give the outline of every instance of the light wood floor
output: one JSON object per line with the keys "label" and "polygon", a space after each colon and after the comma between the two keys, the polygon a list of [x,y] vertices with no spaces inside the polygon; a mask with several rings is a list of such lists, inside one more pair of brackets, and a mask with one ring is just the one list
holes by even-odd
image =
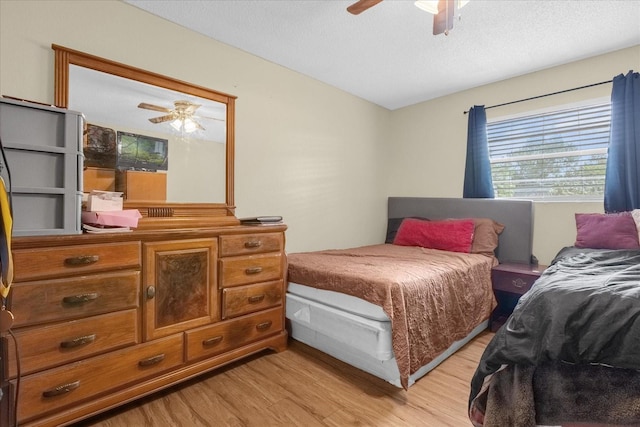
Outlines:
{"label": "light wood floor", "polygon": [[378,426],[391,427],[395,426],[462,427],[471,425],[466,414],[470,380],[483,351],[494,333],[485,331],[434,370],[418,381],[407,392],[337,360],[299,342],[291,340],[288,350],[280,353],[266,352],[218,370],[89,420],[77,425],[98,427],[161,426],[191,427],[204,426],[254,426],[258,427],[271,426]]}

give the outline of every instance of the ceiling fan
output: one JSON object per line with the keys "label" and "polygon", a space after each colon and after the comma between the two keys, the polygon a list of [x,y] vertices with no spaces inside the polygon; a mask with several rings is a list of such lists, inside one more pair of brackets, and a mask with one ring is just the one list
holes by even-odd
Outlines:
{"label": "ceiling fan", "polygon": [[[455,10],[460,8],[465,5],[468,1],[460,0],[423,0],[414,2],[417,7],[430,13],[434,14],[433,27],[433,35],[444,33],[446,36],[453,27],[454,16]],[[347,11],[352,14],[357,15],[380,3],[383,0],[360,0],[348,6]]]}
{"label": "ceiling fan", "polygon": [[166,122],[171,122],[170,124],[177,130],[183,130],[186,132],[192,132],[198,129],[205,130],[205,128],[195,119],[202,118],[225,121],[221,119],[210,117],[196,116],[195,112],[202,105],[193,103],[189,101],[182,100],[174,101],[174,108],[172,109],[147,103],[140,103],[138,106],[139,108],[162,112],[167,114],[157,117],[149,118],[149,121],[156,124]]}

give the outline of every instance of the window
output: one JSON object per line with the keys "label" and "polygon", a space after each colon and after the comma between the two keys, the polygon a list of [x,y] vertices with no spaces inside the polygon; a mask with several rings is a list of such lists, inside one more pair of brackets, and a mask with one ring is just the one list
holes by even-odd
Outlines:
{"label": "window", "polygon": [[552,200],[601,199],[604,193],[604,184],[610,124],[610,103],[599,104],[509,119],[492,121],[487,124],[487,133],[493,182],[496,197],[513,198],[546,199]]}

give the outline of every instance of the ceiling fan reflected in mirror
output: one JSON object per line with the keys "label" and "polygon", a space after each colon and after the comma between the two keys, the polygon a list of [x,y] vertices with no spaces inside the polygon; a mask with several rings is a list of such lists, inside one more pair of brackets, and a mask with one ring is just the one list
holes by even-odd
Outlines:
{"label": "ceiling fan reflected in mirror", "polygon": [[[457,11],[471,0],[419,0],[414,3],[416,7],[434,15],[433,26],[433,35],[443,34],[448,35],[449,30],[453,28],[454,17]],[[348,6],[347,11],[352,14],[357,15],[380,3],[383,0],[360,0]]]}
{"label": "ceiling fan reflected in mirror", "polygon": [[174,102],[174,109],[142,102],[137,106],[139,108],[162,112],[167,114],[157,117],[149,118],[150,122],[157,124],[166,122],[170,122],[171,126],[178,131],[182,131],[189,133],[199,130],[206,130],[196,119],[209,119],[223,121],[225,120],[212,117],[196,116],[195,112],[202,105],[193,103],[189,101],[180,100]]}

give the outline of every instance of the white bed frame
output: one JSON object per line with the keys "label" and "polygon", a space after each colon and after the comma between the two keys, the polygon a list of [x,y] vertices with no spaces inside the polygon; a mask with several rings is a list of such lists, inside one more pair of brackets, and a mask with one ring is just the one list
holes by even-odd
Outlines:
{"label": "white bed frame", "polygon": [[[320,350],[338,359],[400,387],[400,375],[391,345],[391,323],[380,307],[352,296],[329,291],[324,291],[297,284],[290,284],[286,297],[286,314],[290,336],[295,339]],[[497,256],[500,261],[529,263],[532,256],[533,224],[533,205],[531,201],[510,200],[431,198],[389,197],[388,202],[388,218],[399,218],[417,216],[433,219],[478,217],[491,218],[506,226],[500,238]],[[454,342],[443,353],[410,376],[409,386],[445,360],[486,328],[489,324],[487,320],[480,324],[464,339]]]}

